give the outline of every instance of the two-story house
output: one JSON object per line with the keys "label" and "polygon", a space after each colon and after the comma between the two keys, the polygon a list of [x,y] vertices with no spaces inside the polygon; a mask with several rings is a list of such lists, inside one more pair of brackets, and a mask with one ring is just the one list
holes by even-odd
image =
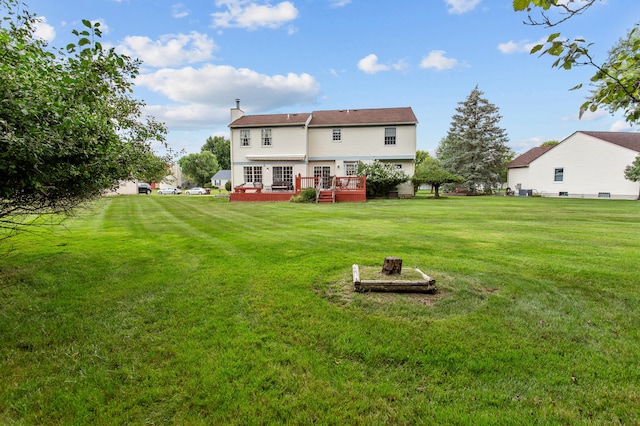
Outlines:
{"label": "two-story house", "polygon": [[[409,176],[413,176],[416,148],[417,118],[410,107],[369,109],[354,109],[319,111],[308,113],[286,114],[246,115],[240,108],[239,99],[231,110],[231,156],[232,182],[234,186],[261,182],[267,192],[271,188],[281,188],[290,184],[288,189],[295,190],[295,176],[320,178],[328,186],[330,176],[352,176],[356,174],[358,162],[372,162],[376,160],[392,163]],[[413,196],[413,187],[409,182],[398,187],[399,195]]]}

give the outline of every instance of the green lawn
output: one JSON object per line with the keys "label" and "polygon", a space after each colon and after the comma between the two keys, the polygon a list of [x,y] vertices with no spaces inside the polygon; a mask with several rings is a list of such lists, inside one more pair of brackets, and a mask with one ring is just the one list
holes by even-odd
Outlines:
{"label": "green lawn", "polygon": [[[108,197],[52,233],[25,234],[10,240],[14,250],[0,259],[0,423],[5,424],[364,424],[640,424],[640,203],[629,201],[494,197],[456,197],[444,199],[380,200],[359,204],[232,203],[215,197],[153,196]],[[385,256],[401,256],[405,267],[417,267],[437,280],[437,295],[362,294],[351,291],[351,265],[381,266]]]}

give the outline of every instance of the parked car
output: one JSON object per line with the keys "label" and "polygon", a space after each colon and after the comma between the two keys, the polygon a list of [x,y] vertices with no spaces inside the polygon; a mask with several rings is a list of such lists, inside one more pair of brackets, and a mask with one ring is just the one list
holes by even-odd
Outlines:
{"label": "parked car", "polygon": [[207,194],[207,190],[205,188],[199,187],[195,187],[185,191],[185,194],[188,195],[205,195]]}
{"label": "parked car", "polygon": [[138,183],[137,188],[138,186],[138,194],[150,194],[152,193],[152,189],[149,183]]}
{"label": "parked car", "polygon": [[168,194],[180,194],[183,192],[180,190],[181,189],[169,187],[171,188],[166,188],[158,190],[157,192],[159,195]]}

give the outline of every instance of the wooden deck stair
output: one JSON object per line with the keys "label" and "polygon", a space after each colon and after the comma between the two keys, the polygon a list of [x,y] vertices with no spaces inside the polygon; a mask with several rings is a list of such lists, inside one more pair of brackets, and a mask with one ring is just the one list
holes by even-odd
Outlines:
{"label": "wooden deck stair", "polygon": [[335,202],[334,191],[330,190],[320,190],[318,195],[317,202],[320,203],[333,203]]}

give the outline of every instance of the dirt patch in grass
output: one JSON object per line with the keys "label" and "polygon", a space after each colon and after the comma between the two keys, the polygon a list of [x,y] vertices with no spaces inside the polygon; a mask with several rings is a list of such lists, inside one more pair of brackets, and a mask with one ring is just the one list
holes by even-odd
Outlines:
{"label": "dirt patch in grass", "polygon": [[[382,292],[369,292],[359,293],[355,291],[351,272],[350,270],[343,275],[339,281],[327,283],[325,285],[316,287],[316,292],[320,295],[335,303],[342,305],[348,305],[353,303],[357,299],[365,298],[370,302],[375,304],[384,305],[403,304],[407,303],[425,306],[433,306],[436,301],[444,296],[448,291],[439,289],[434,293],[404,293]],[[390,276],[381,273],[381,267],[377,266],[359,266],[361,280],[375,280],[379,279],[400,280],[424,280],[424,277],[416,270],[412,268],[403,268],[402,273],[398,275]]]}
{"label": "dirt patch in grass", "polygon": [[403,268],[401,274],[387,275],[383,273],[380,267],[368,266],[360,266],[359,264],[360,278],[363,280],[382,280],[382,279],[390,281],[403,280],[410,280],[421,281],[425,279],[416,269],[412,268]]}

